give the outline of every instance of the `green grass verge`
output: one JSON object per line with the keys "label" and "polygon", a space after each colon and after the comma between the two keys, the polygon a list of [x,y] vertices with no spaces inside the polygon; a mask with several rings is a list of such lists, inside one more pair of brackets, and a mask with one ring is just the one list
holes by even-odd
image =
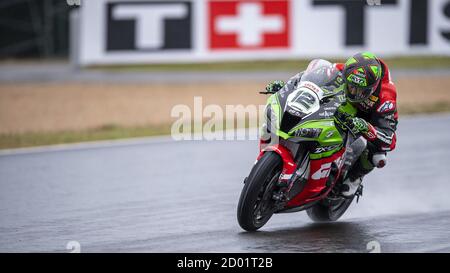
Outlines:
{"label": "green grass verge", "polygon": [[[171,131],[171,124],[165,124],[167,125],[139,127],[124,127],[112,125],[103,126],[99,128],[81,131],[71,131],[40,133],[32,133],[6,134],[0,135],[0,149],[5,149],[48,145],[74,143],[92,141],[121,139],[164,135],[169,135]],[[400,107],[399,112],[401,117],[407,115],[436,113],[441,112],[450,112],[450,104],[448,103],[441,102],[431,105],[416,107]]]}
{"label": "green grass verge", "polygon": [[41,146],[57,144],[62,144],[82,142],[104,140],[109,140],[142,137],[162,135],[166,135],[170,134],[170,125],[151,126],[143,127],[123,127],[112,125],[107,125],[98,128],[80,131],[45,132],[22,133],[16,134],[4,134],[0,135],[0,149],[16,148],[23,147]]}
{"label": "green grass verge", "polygon": [[[289,70],[296,71],[303,68],[306,68],[310,60],[300,59],[295,60],[254,61],[227,62],[205,63],[170,64],[129,65],[99,66],[93,66],[88,69],[122,72],[134,72],[157,71],[260,71],[264,70],[279,71],[284,71]],[[450,69],[450,57],[446,56],[436,56],[434,57],[410,57],[388,58],[385,60],[391,68],[400,69],[423,69],[438,68],[443,69],[447,68]],[[344,62],[344,59],[332,59],[333,62]]]}

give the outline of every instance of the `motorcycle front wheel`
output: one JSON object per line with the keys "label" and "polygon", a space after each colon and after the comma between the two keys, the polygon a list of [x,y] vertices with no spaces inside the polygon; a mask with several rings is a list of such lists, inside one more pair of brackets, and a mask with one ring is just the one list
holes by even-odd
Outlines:
{"label": "motorcycle front wheel", "polygon": [[266,152],[253,167],[246,181],[239,200],[237,212],[237,217],[239,225],[246,231],[256,231],[267,223],[273,214],[274,212],[275,201],[273,199],[273,193],[282,170],[282,160],[280,156],[273,152]]}

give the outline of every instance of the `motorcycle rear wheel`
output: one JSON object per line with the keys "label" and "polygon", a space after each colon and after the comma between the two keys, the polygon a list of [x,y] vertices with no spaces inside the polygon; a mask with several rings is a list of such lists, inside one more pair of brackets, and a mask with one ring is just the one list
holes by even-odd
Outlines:
{"label": "motorcycle rear wheel", "polygon": [[241,193],[237,210],[237,217],[239,225],[246,231],[256,231],[267,223],[273,214],[274,212],[275,201],[272,199],[274,190],[282,169],[282,160],[280,156],[273,152],[266,152],[254,166],[247,179],[246,180],[245,185]]}
{"label": "motorcycle rear wheel", "polygon": [[351,204],[355,196],[347,199],[342,197],[342,200],[333,205],[329,204],[325,204],[324,202],[320,202],[315,205],[307,210],[307,215],[308,213],[309,218],[315,222],[329,222],[336,221],[346,212],[348,208]]}

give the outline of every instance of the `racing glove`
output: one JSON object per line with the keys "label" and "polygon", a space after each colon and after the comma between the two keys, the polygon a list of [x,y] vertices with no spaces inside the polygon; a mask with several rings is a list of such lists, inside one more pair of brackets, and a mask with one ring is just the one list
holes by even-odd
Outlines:
{"label": "racing glove", "polygon": [[272,93],[273,94],[277,92],[285,86],[285,82],[280,80],[275,80],[268,84],[265,89],[268,93]]}
{"label": "racing glove", "polygon": [[375,139],[376,139],[376,129],[369,123],[363,119],[358,117],[353,117],[355,118],[350,119],[348,123],[349,127],[355,135],[358,134],[362,134],[367,140],[371,141]]}
{"label": "racing glove", "polygon": [[353,117],[349,112],[348,114],[346,110],[343,106],[339,106],[334,116],[334,120],[335,122],[342,130],[347,131],[347,128],[349,128],[350,123]]}
{"label": "racing glove", "polygon": [[369,130],[369,125],[364,119],[357,117],[353,117],[355,118],[350,119],[348,123],[349,126],[354,134],[358,134],[361,133],[363,134],[368,132]]}

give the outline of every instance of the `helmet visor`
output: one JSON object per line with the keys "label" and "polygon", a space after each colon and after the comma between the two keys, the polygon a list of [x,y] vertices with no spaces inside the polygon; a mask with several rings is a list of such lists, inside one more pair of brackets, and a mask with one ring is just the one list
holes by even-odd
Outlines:
{"label": "helmet visor", "polygon": [[357,87],[351,84],[347,84],[346,93],[348,100],[352,102],[361,102],[369,98],[374,92],[376,90],[376,86],[372,87],[367,87],[361,88],[363,87]]}

